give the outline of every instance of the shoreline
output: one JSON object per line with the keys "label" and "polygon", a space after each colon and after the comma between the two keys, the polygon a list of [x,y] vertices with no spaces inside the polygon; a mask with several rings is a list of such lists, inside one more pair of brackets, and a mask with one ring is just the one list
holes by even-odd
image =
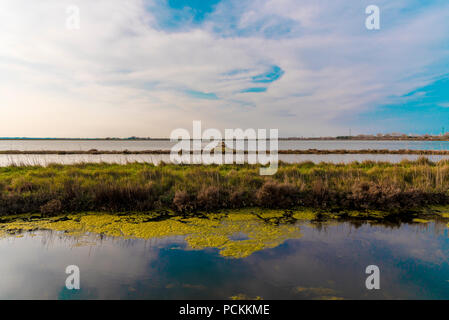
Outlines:
{"label": "shoreline", "polygon": [[[319,227],[329,224],[342,223],[349,223],[357,228],[365,224],[395,228],[400,227],[404,224],[419,225],[425,225],[433,223],[449,227],[449,206],[428,208],[408,215],[390,215],[380,212],[364,212],[348,211],[343,214],[339,214],[306,208],[289,210],[254,208],[215,211],[198,214],[190,214],[180,215],[173,211],[169,212],[163,211],[115,213],[105,212],[84,212],[60,214],[50,217],[44,217],[39,214],[23,214],[0,217],[0,238],[14,236],[20,237],[27,232],[33,233],[37,231],[51,231],[62,232],[69,236],[84,236],[88,234],[96,234],[100,236],[145,239],[175,236],[186,236],[190,238],[196,233],[196,239],[193,243],[197,245],[208,246],[218,240],[222,245],[231,240],[236,245],[240,240],[231,239],[235,234],[243,230],[250,235],[262,236],[266,242],[272,242],[272,236],[277,236],[281,242],[293,234],[298,235],[297,225],[309,224]],[[220,230],[226,230],[226,239],[223,239],[224,234]]]}
{"label": "shoreline", "polygon": [[[323,137],[282,137],[277,139],[280,141],[449,141],[449,135],[442,136],[440,135],[434,136],[409,136],[405,137],[397,136],[389,136],[387,135],[383,137],[367,136],[362,135],[361,137],[357,136],[345,136]],[[138,137],[124,138],[49,138],[39,137],[35,138],[27,137],[0,137],[0,141],[132,141],[171,141],[171,138],[142,138]],[[188,140],[192,141],[195,139],[190,139]],[[223,138],[222,141],[226,141]]]}
{"label": "shoreline", "polygon": [[[403,149],[396,150],[382,149],[360,149],[356,150],[346,149],[303,149],[290,149],[286,150],[278,150],[277,154],[296,154],[301,155],[314,154],[318,155],[337,154],[383,154],[406,155],[449,155],[449,150],[425,150]],[[133,155],[156,154],[171,154],[171,150],[103,150],[92,149],[88,150],[0,150],[0,155],[124,155],[128,154]],[[257,152],[242,151],[230,150],[233,154],[257,154]],[[190,150],[189,154],[194,154],[194,152]],[[269,149],[265,153],[270,154]]]}

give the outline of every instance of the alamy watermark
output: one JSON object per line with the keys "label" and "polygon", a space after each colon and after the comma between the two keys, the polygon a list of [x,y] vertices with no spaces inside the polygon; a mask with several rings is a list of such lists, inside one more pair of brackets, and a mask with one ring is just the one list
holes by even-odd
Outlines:
{"label": "alamy watermark", "polygon": [[270,166],[260,168],[260,175],[272,175],[276,173],[278,168],[278,129],[269,129],[268,133],[266,129],[225,129],[224,136],[220,130],[212,128],[202,131],[201,121],[193,121],[193,129],[192,136],[187,129],[180,128],[173,130],[170,136],[170,141],[177,142],[171,149],[170,158],[171,162],[177,164],[242,164],[246,163],[253,164],[269,165]]}
{"label": "alamy watermark", "polygon": [[74,265],[70,265],[66,267],[65,273],[70,275],[66,278],[65,285],[68,290],[79,290],[80,288],[80,270],[78,266]]}
{"label": "alamy watermark", "polygon": [[75,5],[71,5],[66,8],[67,19],[66,17],[66,28],[69,30],[79,30],[80,28],[80,10],[78,6]]}
{"label": "alamy watermark", "polygon": [[[365,10],[365,14],[368,15],[365,21],[365,27],[369,30],[380,30],[380,8],[376,5],[368,5]],[[76,5],[69,5],[66,9],[67,18],[66,19],[66,28],[69,30],[80,30],[80,8]]]}
{"label": "alamy watermark", "polygon": [[366,7],[365,12],[368,16],[365,21],[365,25],[368,30],[380,30],[380,9],[378,6],[374,5],[368,5],[370,6]]}
{"label": "alamy watermark", "polygon": [[365,281],[365,285],[368,290],[372,290],[374,289],[379,290],[380,288],[380,270],[378,266],[374,265],[370,265],[366,267],[365,273],[369,275]]}

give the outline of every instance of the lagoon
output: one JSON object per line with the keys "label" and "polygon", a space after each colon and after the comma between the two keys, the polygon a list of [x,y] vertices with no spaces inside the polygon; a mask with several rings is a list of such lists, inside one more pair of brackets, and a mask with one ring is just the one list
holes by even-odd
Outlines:
{"label": "lagoon", "polygon": [[[94,149],[102,151],[118,151],[169,150],[175,143],[164,140],[136,141],[74,140],[0,140],[0,151],[18,150],[23,151],[88,151]],[[137,162],[158,164],[161,162],[170,163],[170,154],[164,154],[30,154],[0,154],[0,166],[19,165],[47,165],[51,163],[68,164],[83,163],[99,163],[99,162],[124,164],[132,162]],[[449,141],[392,141],[326,140],[315,141],[305,140],[298,141],[282,140],[279,144],[279,150],[306,150],[310,149],[325,150],[408,150],[449,150]],[[418,159],[420,155],[406,154],[279,154],[279,160],[289,163],[295,163],[309,161],[316,163],[324,162],[335,163],[349,163],[355,161],[361,162],[367,160],[397,163],[405,159],[412,160]],[[449,155],[426,155],[431,161],[448,160]]]}
{"label": "lagoon", "polygon": [[[171,163],[169,154],[102,154],[98,155],[92,154],[71,154],[67,155],[49,154],[0,154],[0,167],[15,165],[35,165],[46,166],[53,163],[61,164],[94,163],[103,163],[124,164],[137,162],[142,163],[160,164],[162,162]],[[384,162],[398,163],[405,159],[410,160],[416,160],[423,156],[410,154],[278,154],[278,160],[288,163],[298,163],[310,161],[316,164],[323,162],[332,163],[350,163],[355,161],[362,162],[368,160]],[[425,157],[434,162],[442,160],[449,160],[449,155],[426,155]]]}
{"label": "lagoon", "polygon": [[[54,230],[29,231],[0,238],[0,273],[2,277],[0,289],[0,299],[237,299],[241,298],[284,299],[449,299],[449,239],[447,222],[379,224],[366,221],[315,221],[301,220],[291,224],[269,224],[266,229],[260,229],[267,223],[259,221],[252,225],[253,230],[263,232],[258,235],[248,234],[249,229],[240,223],[241,218],[218,221],[226,237],[231,230],[235,235],[226,240],[236,244],[227,256],[216,242],[194,246],[195,241],[189,240],[190,232],[140,237],[112,236],[107,231],[103,235],[93,232],[82,234],[70,234]],[[65,268],[69,265],[78,265],[81,273],[81,289],[77,291],[65,289]],[[374,264],[380,267],[381,290],[367,290],[365,286],[365,267]],[[262,246],[252,246],[249,252],[244,245],[239,245],[239,241],[248,242],[252,236],[261,241]],[[263,233],[274,235],[278,242],[267,245],[268,238]]]}
{"label": "lagoon", "polygon": [[[52,150],[77,151],[81,150],[86,151],[93,149],[102,150],[114,150],[119,151],[128,150],[132,151],[153,150],[169,150],[176,144],[167,140],[148,140],[146,141],[122,140],[41,140],[0,140],[0,151],[9,150],[35,151]],[[343,149],[348,150],[377,149],[399,150],[403,149],[418,150],[449,150],[449,141],[390,141],[384,140],[380,141],[370,140],[314,140],[279,140],[279,150],[306,150],[310,149],[327,150],[339,150]],[[208,143],[204,142],[203,147]]]}

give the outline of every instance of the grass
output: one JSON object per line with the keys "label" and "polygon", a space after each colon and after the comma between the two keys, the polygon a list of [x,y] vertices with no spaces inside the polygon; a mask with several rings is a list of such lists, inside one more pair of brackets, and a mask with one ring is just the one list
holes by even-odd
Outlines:
{"label": "grass", "polygon": [[260,176],[258,165],[179,165],[131,163],[125,165],[100,163],[96,164],[90,163],[70,165],[26,166],[12,166],[0,168],[0,216],[24,213],[40,213],[47,216],[65,212],[105,211],[112,212],[145,212],[153,210],[169,210],[180,214],[195,213],[224,209],[233,209],[253,207],[287,209],[305,207],[336,212],[340,210],[356,210],[360,211],[379,210],[391,213],[400,213],[433,205],[449,205],[449,161],[431,162],[424,157],[416,161],[406,161],[396,164],[367,161],[361,163],[339,164],[305,162],[296,164],[280,164],[278,172],[273,176]]}
{"label": "grass", "polygon": [[[93,149],[89,150],[0,150],[0,155],[121,155],[119,154],[128,155],[157,155],[170,154],[172,150],[102,150]],[[332,154],[397,154],[404,155],[402,154],[417,155],[449,155],[449,150],[423,150],[401,149],[397,150],[381,149],[361,149],[357,150],[343,149],[334,149],[330,150],[322,149],[287,149],[277,151],[278,154],[317,154],[321,155]],[[227,152],[237,153],[237,151],[233,149],[228,149]],[[245,154],[252,153],[246,150],[240,152]],[[266,152],[271,153],[268,149]],[[225,149],[223,149],[223,153],[225,153]],[[190,152],[192,155],[193,151]]]}

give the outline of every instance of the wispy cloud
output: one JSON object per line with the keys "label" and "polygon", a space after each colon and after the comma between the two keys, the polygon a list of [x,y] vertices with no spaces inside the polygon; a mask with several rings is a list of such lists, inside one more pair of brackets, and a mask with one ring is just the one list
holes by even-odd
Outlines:
{"label": "wispy cloud", "polygon": [[[435,0],[424,3],[416,0],[376,1],[381,10],[381,30],[373,32],[364,28],[365,8],[371,1],[350,2],[343,0],[253,0],[192,1],[132,0],[75,1],[81,13],[81,30],[65,29],[66,9],[73,1],[42,0],[38,2],[22,0],[3,0],[0,4],[0,90],[2,117],[0,121],[0,136],[116,136],[143,135],[164,136],[177,127],[190,127],[193,119],[201,119],[209,127],[278,127],[281,135],[338,134],[347,132],[348,123],[341,120],[343,115],[373,112],[407,94],[427,87],[448,73],[449,5],[446,1]],[[431,103],[442,106],[449,100],[435,97]]]}
{"label": "wispy cloud", "polygon": [[218,98],[216,94],[214,93],[208,93],[191,90],[185,90],[186,94],[194,98],[210,100],[217,100]]}
{"label": "wispy cloud", "polygon": [[241,93],[253,93],[266,92],[267,90],[267,88],[265,87],[252,87],[254,88],[249,88],[241,90]]}
{"label": "wispy cloud", "polygon": [[255,83],[270,83],[280,79],[284,73],[284,71],[278,66],[271,66],[268,71],[262,74],[258,75],[252,77],[252,81]]}

